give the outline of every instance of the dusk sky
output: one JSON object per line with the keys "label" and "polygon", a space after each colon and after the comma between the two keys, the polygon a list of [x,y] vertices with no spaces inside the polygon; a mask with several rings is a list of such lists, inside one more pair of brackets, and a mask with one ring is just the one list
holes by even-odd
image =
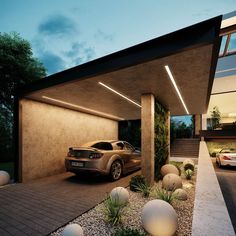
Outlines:
{"label": "dusk sky", "polygon": [[38,1],[30,0],[0,0],[0,32],[7,32],[15,31],[31,43],[35,57],[38,57],[44,64],[49,74],[57,72],[85,62],[111,53],[148,40],[212,17],[230,12],[236,9],[236,0],[200,0],[196,1],[182,0],[119,0],[42,0]]}

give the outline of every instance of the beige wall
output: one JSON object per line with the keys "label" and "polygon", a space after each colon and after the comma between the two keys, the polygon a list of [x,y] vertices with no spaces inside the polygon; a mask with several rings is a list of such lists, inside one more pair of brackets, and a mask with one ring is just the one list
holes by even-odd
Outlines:
{"label": "beige wall", "polygon": [[59,173],[64,171],[64,159],[70,146],[79,146],[86,142],[99,139],[118,139],[118,122],[112,120],[91,115],[42,103],[24,99],[20,101],[20,174],[22,170],[22,181],[28,181],[34,179]]}

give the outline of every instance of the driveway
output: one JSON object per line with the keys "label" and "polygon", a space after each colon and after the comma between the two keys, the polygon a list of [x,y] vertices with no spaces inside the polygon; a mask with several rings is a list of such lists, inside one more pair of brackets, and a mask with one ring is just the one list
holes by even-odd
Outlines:
{"label": "driveway", "polygon": [[11,235],[17,236],[26,235],[34,236],[43,235],[47,235],[96,205],[101,202],[114,187],[119,186],[128,186],[130,178],[140,172],[136,172],[124,177],[118,181],[114,182],[109,182],[106,177],[91,176],[78,178],[74,174],[66,173],[44,178],[28,183],[15,184],[0,188],[0,236]]}
{"label": "driveway", "polygon": [[230,167],[220,168],[216,165],[215,160],[215,158],[212,158],[216,174],[225,200],[230,217],[235,231],[236,233],[236,167]]}

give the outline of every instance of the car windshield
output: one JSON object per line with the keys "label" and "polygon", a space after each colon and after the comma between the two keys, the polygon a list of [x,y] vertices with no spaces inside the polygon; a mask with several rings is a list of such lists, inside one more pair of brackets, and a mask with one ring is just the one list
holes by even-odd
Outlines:
{"label": "car windshield", "polygon": [[224,153],[236,153],[236,148],[226,148],[224,149],[223,149],[219,152]]}

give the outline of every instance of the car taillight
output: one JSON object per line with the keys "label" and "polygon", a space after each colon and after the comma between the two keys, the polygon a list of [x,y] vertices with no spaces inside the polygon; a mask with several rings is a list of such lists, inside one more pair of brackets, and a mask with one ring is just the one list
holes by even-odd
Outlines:
{"label": "car taillight", "polygon": [[89,157],[91,159],[98,159],[102,157],[103,155],[103,153],[91,153]]}
{"label": "car taillight", "polygon": [[226,160],[231,160],[231,158],[227,156],[223,156],[223,159]]}

